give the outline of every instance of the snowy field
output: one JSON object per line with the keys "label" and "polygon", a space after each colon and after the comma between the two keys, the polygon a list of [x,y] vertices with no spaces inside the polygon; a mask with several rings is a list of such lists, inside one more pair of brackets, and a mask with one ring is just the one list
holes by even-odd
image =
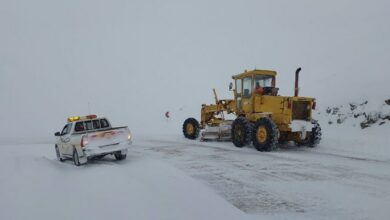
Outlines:
{"label": "snowy field", "polygon": [[86,166],[76,167],[69,161],[62,163],[55,159],[53,148],[52,144],[6,144],[1,146],[2,153],[0,158],[0,219],[8,220],[37,219],[43,220],[62,219],[209,219],[238,219],[243,217],[243,212],[231,205],[202,184],[194,180],[184,173],[163,162],[132,153],[126,161],[117,162],[113,157],[107,157],[100,161],[93,161]]}
{"label": "snowy field", "polygon": [[296,147],[292,145],[282,146],[278,151],[269,153],[259,152],[252,148],[235,148],[232,143],[220,142],[203,142],[186,140],[180,135],[136,136],[130,155],[126,161],[117,162],[109,156],[99,161],[93,161],[86,166],[76,167],[69,161],[62,163],[56,160],[52,144],[44,143],[34,140],[32,144],[14,142],[10,140],[2,142],[0,160],[0,219],[264,219],[327,219],[388,219],[390,195],[390,138],[385,131],[390,131],[388,125],[374,127],[370,130],[348,129],[341,127],[324,127],[324,139],[318,148]]}
{"label": "snowy field", "polygon": [[[117,0],[69,0],[63,1],[41,0],[0,0],[0,220],[123,220],[178,220],[295,219],[390,220],[390,102],[389,71],[390,43],[390,0],[344,0],[335,2],[302,0],[288,1],[254,0],[250,1],[202,0],[193,1]],[[323,140],[317,148],[296,147],[290,143],[273,152],[259,152],[250,147],[236,148],[232,143],[191,141],[184,138],[181,131],[182,122],[189,117],[200,119],[200,106],[215,102],[213,88],[220,99],[234,99],[234,91],[229,90],[232,76],[253,69],[277,70],[276,86],[279,95],[288,96],[294,94],[295,70],[302,66],[298,90],[300,96],[317,98],[317,117],[323,127]],[[128,126],[133,133],[133,145],[126,160],[117,162],[111,155],[78,168],[70,161],[60,162],[56,160],[53,133],[62,130],[68,116],[82,116],[92,114],[107,117],[113,126]]]}

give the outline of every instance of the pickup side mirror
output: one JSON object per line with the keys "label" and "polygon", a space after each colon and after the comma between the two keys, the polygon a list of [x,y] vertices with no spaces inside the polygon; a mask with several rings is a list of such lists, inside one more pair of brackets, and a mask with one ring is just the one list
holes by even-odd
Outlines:
{"label": "pickup side mirror", "polygon": [[233,84],[234,83],[230,82],[229,87],[229,91],[232,91],[233,89]]}
{"label": "pickup side mirror", "polygon": [[60,132],[57,132],[53,135],[57,136],[61,136]]}

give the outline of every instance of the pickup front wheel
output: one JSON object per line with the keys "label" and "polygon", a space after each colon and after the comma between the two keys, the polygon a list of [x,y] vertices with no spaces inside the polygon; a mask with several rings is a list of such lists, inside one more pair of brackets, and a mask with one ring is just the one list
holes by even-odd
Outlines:
{"label": "pickup front wheel", "polygon": [[61,155],[57,145],[55,145],[55,148],[57,159],[62,162],[65,160],[61,157]]}
{"label": "pickup front wheel", "polygon": [[125,154],[120,153],[122,152],[116,152],[114,155],[117,161],[118,160],[122,160],[126,159],[127,155]]}
{"label": "pickup front wheel", "polygon": [[79,156],[76,149],[74,149],[73,154],[73,159],[74,165],[78,166],[82,165],[81,164],[79,160]]}

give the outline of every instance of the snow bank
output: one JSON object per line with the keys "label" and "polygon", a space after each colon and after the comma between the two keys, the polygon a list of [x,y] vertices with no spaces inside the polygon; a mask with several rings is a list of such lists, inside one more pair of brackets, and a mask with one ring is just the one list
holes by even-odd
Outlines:
{"label": "snow bank", "polygon": [[370,99],[372,100],[357,102],[351,102],[341,105],[331,107],[327,107],[325,110],[321,110],[317,113],[317,117],[321,118],[325,123],[330,124],[347,124],[351,126],[359,126],[364,129],[365,128],[370,127],[375,124],[384,125],[382,124],[390,123],[390,100],[374,99]]}

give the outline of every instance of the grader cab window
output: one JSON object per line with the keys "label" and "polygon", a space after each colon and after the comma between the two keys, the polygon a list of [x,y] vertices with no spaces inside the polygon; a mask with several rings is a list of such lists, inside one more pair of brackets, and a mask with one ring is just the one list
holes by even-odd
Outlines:
{"label": "grader cab window", "polygon": [[250,98],[252,94],[252,77],[245,77],[243,80],[243,98]]}
{"label": "grader cab window", "polygon": [[278,93],[278,88],[275,88],[275,79],[273,76],[263,75],[257,75],[253,78],[255,79],[254,86],[256,96],[257,95],[269,95],[276,96]]}
{"label": "grader cab window", "polygon": [[255,77],[255,87],[270,87],[274,86],[272,84],[272,76],[267,76],[259,75]]}
{"label": "grader cab window", "polygon": [[243,94],[242,93],[242,80],[241,79],[237,79],[236,82],[236,93],[239,95]]}
{"label": "grader cab window", "polygon": [[242,80],[240,79],[236,79],[236,108],[239,109],[241,108],[241,104],[242,88]]}

